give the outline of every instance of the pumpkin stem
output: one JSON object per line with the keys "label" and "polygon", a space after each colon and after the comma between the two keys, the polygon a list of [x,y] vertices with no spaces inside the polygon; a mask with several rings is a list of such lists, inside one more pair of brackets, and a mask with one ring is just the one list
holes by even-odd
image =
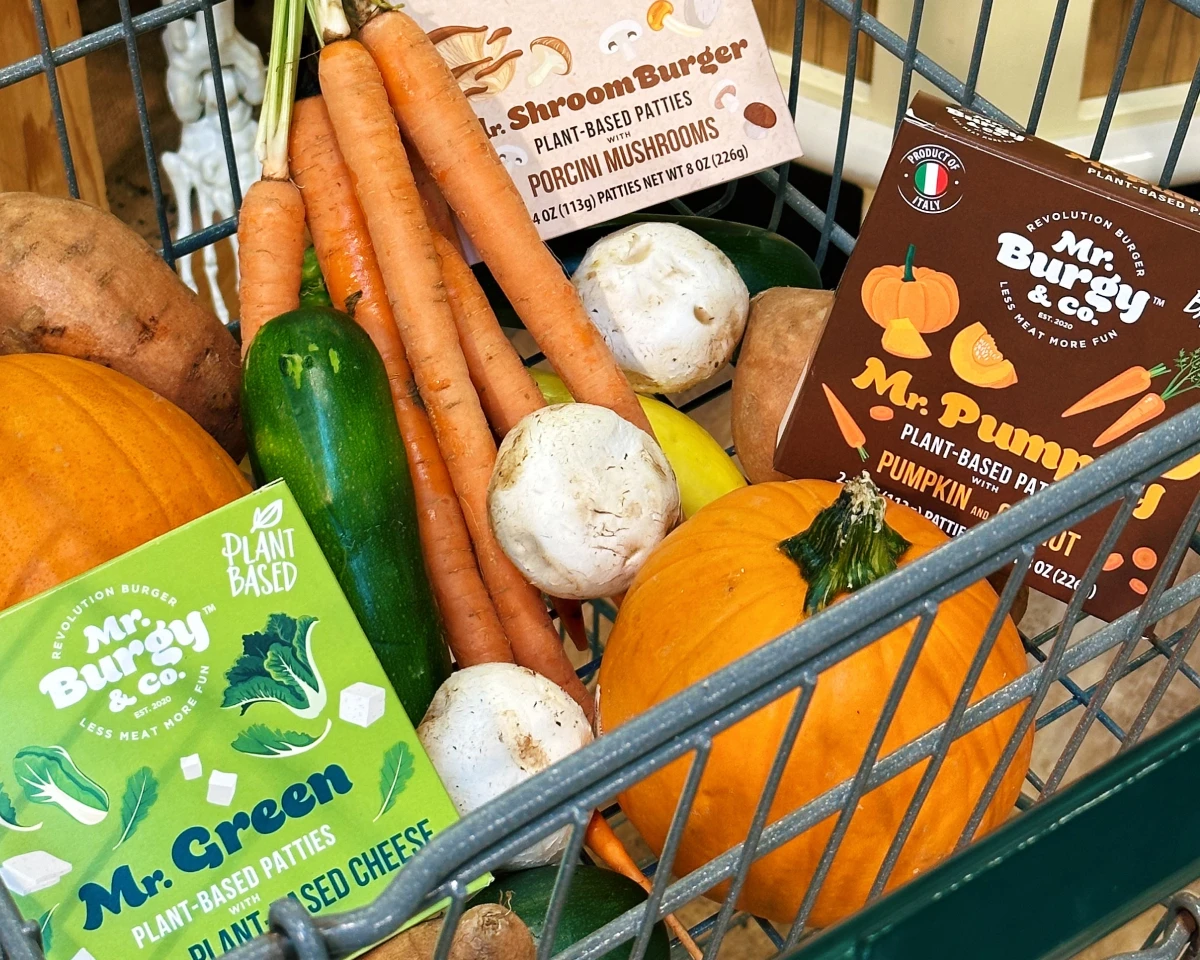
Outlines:
{"label": "pumpkin stem", "polygon": [[913,272],[913,267],[915,256],[915,244],[910,243],[907,249],[904,266],[903,282],[913,282],[915,278]]}
{"label": "pumpkin stem", "polygon": [[821,610],[841,594],[854,592],[896,569],[898,560],[912,545],[884,521],[886,502],[865,470],[861,475],[846,482],[836,501],[819,513],[807,530],[780,542],[779,549],[797,565],[808,586],[804,612],[810,615]]}

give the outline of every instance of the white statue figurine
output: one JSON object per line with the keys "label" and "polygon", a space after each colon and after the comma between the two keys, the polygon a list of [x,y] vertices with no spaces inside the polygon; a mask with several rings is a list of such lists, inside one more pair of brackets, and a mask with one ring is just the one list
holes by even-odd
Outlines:
{"label": "white statue figurine", "polygon": [[[179,236],[193,232],[193,194],[199,215],[199,229],[234,215],[235,211],[217,107],[217,88],[212,69],[203,14],[168,23],[163,34],[168,63],[166,85],[171,106],[183,124],[179,150],[162,154],[161,162],[178,204]],[[242,193],[261,176],[254,148],[257,129],[253,108],[262,103],[266,73],[261,52],[235,29],[233,0],[224,0],[212,7],[233,147]],[[203,263],[215,311],[224,324],[229,322],[229,315],[218,285],[218,263],[214,245],[203,247]],[[193,290],[197,289],[189,255],[180,262],[180,276]],[[230,236],[236,260],[237,237]]]}

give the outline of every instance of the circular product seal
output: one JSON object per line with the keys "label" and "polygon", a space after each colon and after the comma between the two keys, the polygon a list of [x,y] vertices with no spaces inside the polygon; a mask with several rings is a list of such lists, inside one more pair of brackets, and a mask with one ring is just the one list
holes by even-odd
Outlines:
{"label": "circular product seal", "polygon": [[966,132],[992,142],[1007,143],[1016,143],[1025,141],[1026,137],[1001,123],[983,115],[953,106],[946,106],[946,112],[954,123]]}
{"label": "circular product seal", "polygon": [[922,213],[939,214],[954,208],[962,198],[962,179],[965,169],[961,160],[954,152],[943,146],[935,144],[923,144],[909,150],[900,160],[901,171],[898,189],[901,196],[910,207]]}

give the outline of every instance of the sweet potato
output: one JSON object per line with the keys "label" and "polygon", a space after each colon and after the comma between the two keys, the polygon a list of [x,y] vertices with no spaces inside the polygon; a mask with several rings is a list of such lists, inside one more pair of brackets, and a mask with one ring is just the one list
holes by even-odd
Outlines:
{"label": "sweet potato", "polygon": [[779,426],[790,404],[800,377],[819,341],[834,300],[832,291],[777,287],[766,290],[754,297],[733,380],[731,421],[733,440],[743,469],[751,483],[791,479],[773,468],[773,461]]}
{"label": "sweet potato", "polygon": [[144,240],[113,216],[83,202],[14,192],[0,194],[0,354],[43,352],[61,354],[100,363],[132,378],[185,410],[237,460],[245,450],[239,415],[240,364],[238,347],[232,336]]}
{"label": "sweet potato", "polygon": [[[535,960],[536,948],[530,931],[515,913],[500,904],[486,903],[471,908],[464,913],[452,939],[448,960]],[[432,960],[442,927],[442,918],[436,918],[418,925],[377,946],[366,954],[364,960]]]}

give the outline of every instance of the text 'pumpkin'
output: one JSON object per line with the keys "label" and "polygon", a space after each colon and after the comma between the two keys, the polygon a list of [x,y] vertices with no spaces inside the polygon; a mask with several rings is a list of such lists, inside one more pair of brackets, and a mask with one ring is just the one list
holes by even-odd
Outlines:
{"label": "text 'pumpkin'", "polygon": [[195,421],[173,404],[120,373],[86,361],[50,354],[0,356],[0,503],[5,504],[0,516],[0,609],[10,606],[109,560],[249,492],[249,485],[229,456]]}
{"label": "text 'pumpkin'", "polygon": [[[948,539],[933,524],[906,507],[882,499],[866,476],[846,486],[811,480],[755,485],[726,495],[685,522],[652,554],[629,590],[606,649],[600,680],[603,730],[613,729],[800,623],[812,607],[870,582],[902,563],[911,563]],[[915,630],[910,622],[821,673],[770,813],[770,823],[854,775]],[[690,872],[744,840],[797,695],[792,692],[716,737],[674,865],[676,875]],[[883,744],[880,757],[945,722],[998,600],[995,591],[984,580],[942,603]],[[950,855],[1016,724],[1023,705],[1019,705],[954,742],[890,877],[889,890]],[[864,795],[807,922],[827,927],[862,906],[927,764],[921,763]],[[737,906],[780,923],[794,920],[836,822],[832,816],[753,864]],[[691,760],[686,756],[631,787],[618,798],[626,814],[656,852],[661,851]],[[1026,670],[1025,654],[1013,623],[1007,617],[972,694],[972,703],[1015,679]],[[1001,823],[1012,809],[1030,760],[1031,735],[1022,744],[981,824],[981,834]]]}

